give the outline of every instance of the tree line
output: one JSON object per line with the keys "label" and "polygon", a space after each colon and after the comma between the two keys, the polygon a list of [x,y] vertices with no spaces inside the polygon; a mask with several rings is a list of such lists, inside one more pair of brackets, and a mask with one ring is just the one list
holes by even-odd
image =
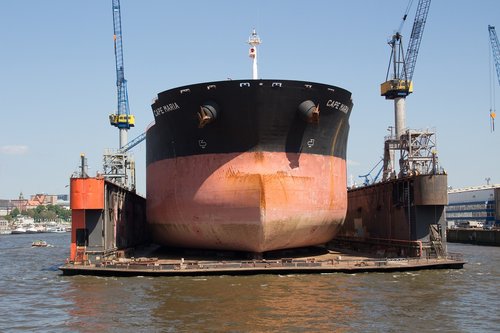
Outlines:
{"label": "tree line", "polygon": [[21,215],[30,217],[36,222],[52,221],[58,219],[66,221],[71,221],[71,210],[69,210],[57,205],[41,205],[34,208],[21,211],[16,207],[6,217],[7,220],[11,220]]}

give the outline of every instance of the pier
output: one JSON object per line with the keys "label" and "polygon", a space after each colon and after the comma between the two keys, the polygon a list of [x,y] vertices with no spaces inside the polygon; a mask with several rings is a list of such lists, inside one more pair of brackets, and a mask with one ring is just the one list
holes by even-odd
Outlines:
{"label": "pier", "polygon": [[496,229],[492,230],[487,230],[470,228],[466,229],[462,228],[455,229],[447,229],[447,241],[451,243],[462,243],[479,245],[500,246],[500,230]]}

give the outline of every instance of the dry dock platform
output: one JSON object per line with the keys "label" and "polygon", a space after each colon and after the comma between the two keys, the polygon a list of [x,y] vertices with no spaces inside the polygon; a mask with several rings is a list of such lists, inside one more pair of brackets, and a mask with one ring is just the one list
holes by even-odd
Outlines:
{"label": "dry dock platform", "polygon": [[377,258],[331,250],[327,250],[323,253],[306,256],[298,255],[293,257],[267,258],[244,260],[240,258],[228,259],[213,257],[191,255],[186,258],[169,256],[157,257],[121,258],[110,260],[101,260],[97,262],[72,263],[68,262],[59,268],[64,275],[132,276],[193,276],[216,275],[245,275],[268,274],[303,274],[336,273],[383,272],[424,270],[433,269],[461,269],[465,263],[460,254],[450,254],[444,258]]}

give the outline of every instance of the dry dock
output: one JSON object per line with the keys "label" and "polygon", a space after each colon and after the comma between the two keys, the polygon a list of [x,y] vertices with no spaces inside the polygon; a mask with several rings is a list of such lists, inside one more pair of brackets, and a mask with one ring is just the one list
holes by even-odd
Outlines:
{"label": "dry dock", "polygon": [[349,246],[342,246],[345,242],[331,242],[322,246],[282,250],[259,253],[163,248],[152,245],[150,240],[151,232],[146,221],[145,206],[145,199],[134,193],[101,178],[71,178],[72,233],[71,238],[70,255],[66,263],[58,268],[66,275],[84,274],[90,275],[135,276],[139,275],[160,276],[285,274],[337,273],[409,271],[428,269],[461,269],[465,263],[460,255],[446,253],[435,247],[424,246],[422,240],[397,242],[378,239],[370,239],[377,242],[368,244],[373,248],[360,246],[356,241]]}

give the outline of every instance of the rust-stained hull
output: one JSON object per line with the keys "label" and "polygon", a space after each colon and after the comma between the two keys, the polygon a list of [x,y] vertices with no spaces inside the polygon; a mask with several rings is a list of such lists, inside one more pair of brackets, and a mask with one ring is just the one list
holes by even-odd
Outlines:
{"label": "rust-stained hull", "polygon": [[[318,155],[303,155],[297,158],[302,166],[299,171],[291,169],[284,153],[268,153],[253,152],[241,154],[228,154],[222,162],[218,155],[202,155],[164,160],[148,166],[149,181],[148,186],[148,219],[160,243],[183,247],[228,249],[261,252],[277,249],[322,244],[331,239],[344,219],[346,210],[346,194],[341,184],[345,184],[345,161],[334,157]],[[200,165],[204,167],[202,172],[196,172]],[[166,174],[174,176],[170,178],[160,177]]]}
{"label": "rust-stained hull", "polygon": [[[247,82],[229,81],[195,85],[162,92],[153,106],[156,124],[147,131],[147,218],[156,242],[167,246],[258,252],[322,244],[332,239],[343,221],[347,210],[346,171],[345,157],[348,129],[348,119],[352,105],[349,92],[337,87],[298,81],[271,81],[261,80]],[[311,110],[318,111],[311,119],[298,107],[304,101],[313,101]],[[200,105],[208,105],[208,110],[199,115]],[[218,114],[212,119],[205,119],[209,112]]]}

